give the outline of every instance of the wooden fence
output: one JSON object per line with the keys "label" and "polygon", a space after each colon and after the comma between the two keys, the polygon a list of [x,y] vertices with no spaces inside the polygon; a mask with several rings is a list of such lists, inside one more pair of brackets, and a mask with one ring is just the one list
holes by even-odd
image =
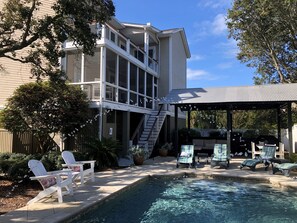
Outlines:
{"label": "wooden fence", "polygon": [[29,154],[40,153],[39,149],[38,144],[32,133],[12,133],[4,129],[0,129],[0,153],[7,153],[5,152],[12,153],[22,153]]}

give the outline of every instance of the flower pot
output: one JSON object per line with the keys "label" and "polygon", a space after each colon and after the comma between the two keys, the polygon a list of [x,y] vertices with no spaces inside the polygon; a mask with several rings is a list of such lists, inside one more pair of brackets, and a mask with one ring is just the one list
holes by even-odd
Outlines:
{"label": "flower pot", "polygon": [[133,156],[133,160],[135,165],[142,165],[144,161],[145,160],[143,156]]}
{"label": "flower pot", "polygon": [[159,149],[159,155],[163,157],[167,156],[168,152],[168,150],[166,149]]}

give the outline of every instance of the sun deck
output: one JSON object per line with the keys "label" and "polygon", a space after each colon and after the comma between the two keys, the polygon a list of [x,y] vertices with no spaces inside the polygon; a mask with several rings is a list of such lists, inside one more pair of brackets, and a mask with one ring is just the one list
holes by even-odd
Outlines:
{"label": "sun deck", "polygon": [[282,175],[272,175],[272,170],[265,171],[263,166],[257,166],[256,172],[246,169],[240,170],[239,166],[243,159],[232,159],[230,165],[229,169],[210,168],[210,165],[206,165],[202,162],[196,169],[180,168],[176,169],[176,159],[173,157],[156,157],[153,159],[147,160],[144,165],[131,167],[122,169],[99,172],[95,173],[95,182],[88,181],[85,185],[74,189],[74,196],[64,196],[64,203],[59,204],[57,201],[50,198],[41,202],[35,203],[5,214],[0,216],[0,222],[41,222],[46,223],[61,222],[65,222],[72,217],[89,208],[96,203],[105,201],[118,193],[123,191],[139,181],[145,180],[149,176],[154,176],[179,175],[188,174],[199,177],[213,177],[240,178],[246,180],[264,181],[269,182],[275,186],[297,188],[297,181],[294,177],[286,177]]}

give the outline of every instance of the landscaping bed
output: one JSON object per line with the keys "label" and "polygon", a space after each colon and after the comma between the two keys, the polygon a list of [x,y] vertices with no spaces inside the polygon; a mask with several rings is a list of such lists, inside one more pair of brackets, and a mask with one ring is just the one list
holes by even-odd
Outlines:
{"label": "landscaping bed", "polygon": [[37,195],[41,189],[40,183],[33,181],[15,182],[0,176],[0,215],[17,209],[26,206],[26,203]]}

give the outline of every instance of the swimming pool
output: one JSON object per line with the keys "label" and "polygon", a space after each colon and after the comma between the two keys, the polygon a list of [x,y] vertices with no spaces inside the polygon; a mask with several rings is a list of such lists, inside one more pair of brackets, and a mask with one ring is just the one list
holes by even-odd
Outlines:
{"label": "swimming pool", "polygon": [[113,223],[162,223],[197,222],[218,223],[229,222],[278,223],[283,223],[296,222],[297,210],[297,195],[296,191],[273,188],[268,184],[264,184],[248,182],[236,182],[229,180],[211,180],[192,178],[176,178],[174,179],[151,179],[142,183],[89,211],[75,219],[71,222],[84,223],[88,222]]}

